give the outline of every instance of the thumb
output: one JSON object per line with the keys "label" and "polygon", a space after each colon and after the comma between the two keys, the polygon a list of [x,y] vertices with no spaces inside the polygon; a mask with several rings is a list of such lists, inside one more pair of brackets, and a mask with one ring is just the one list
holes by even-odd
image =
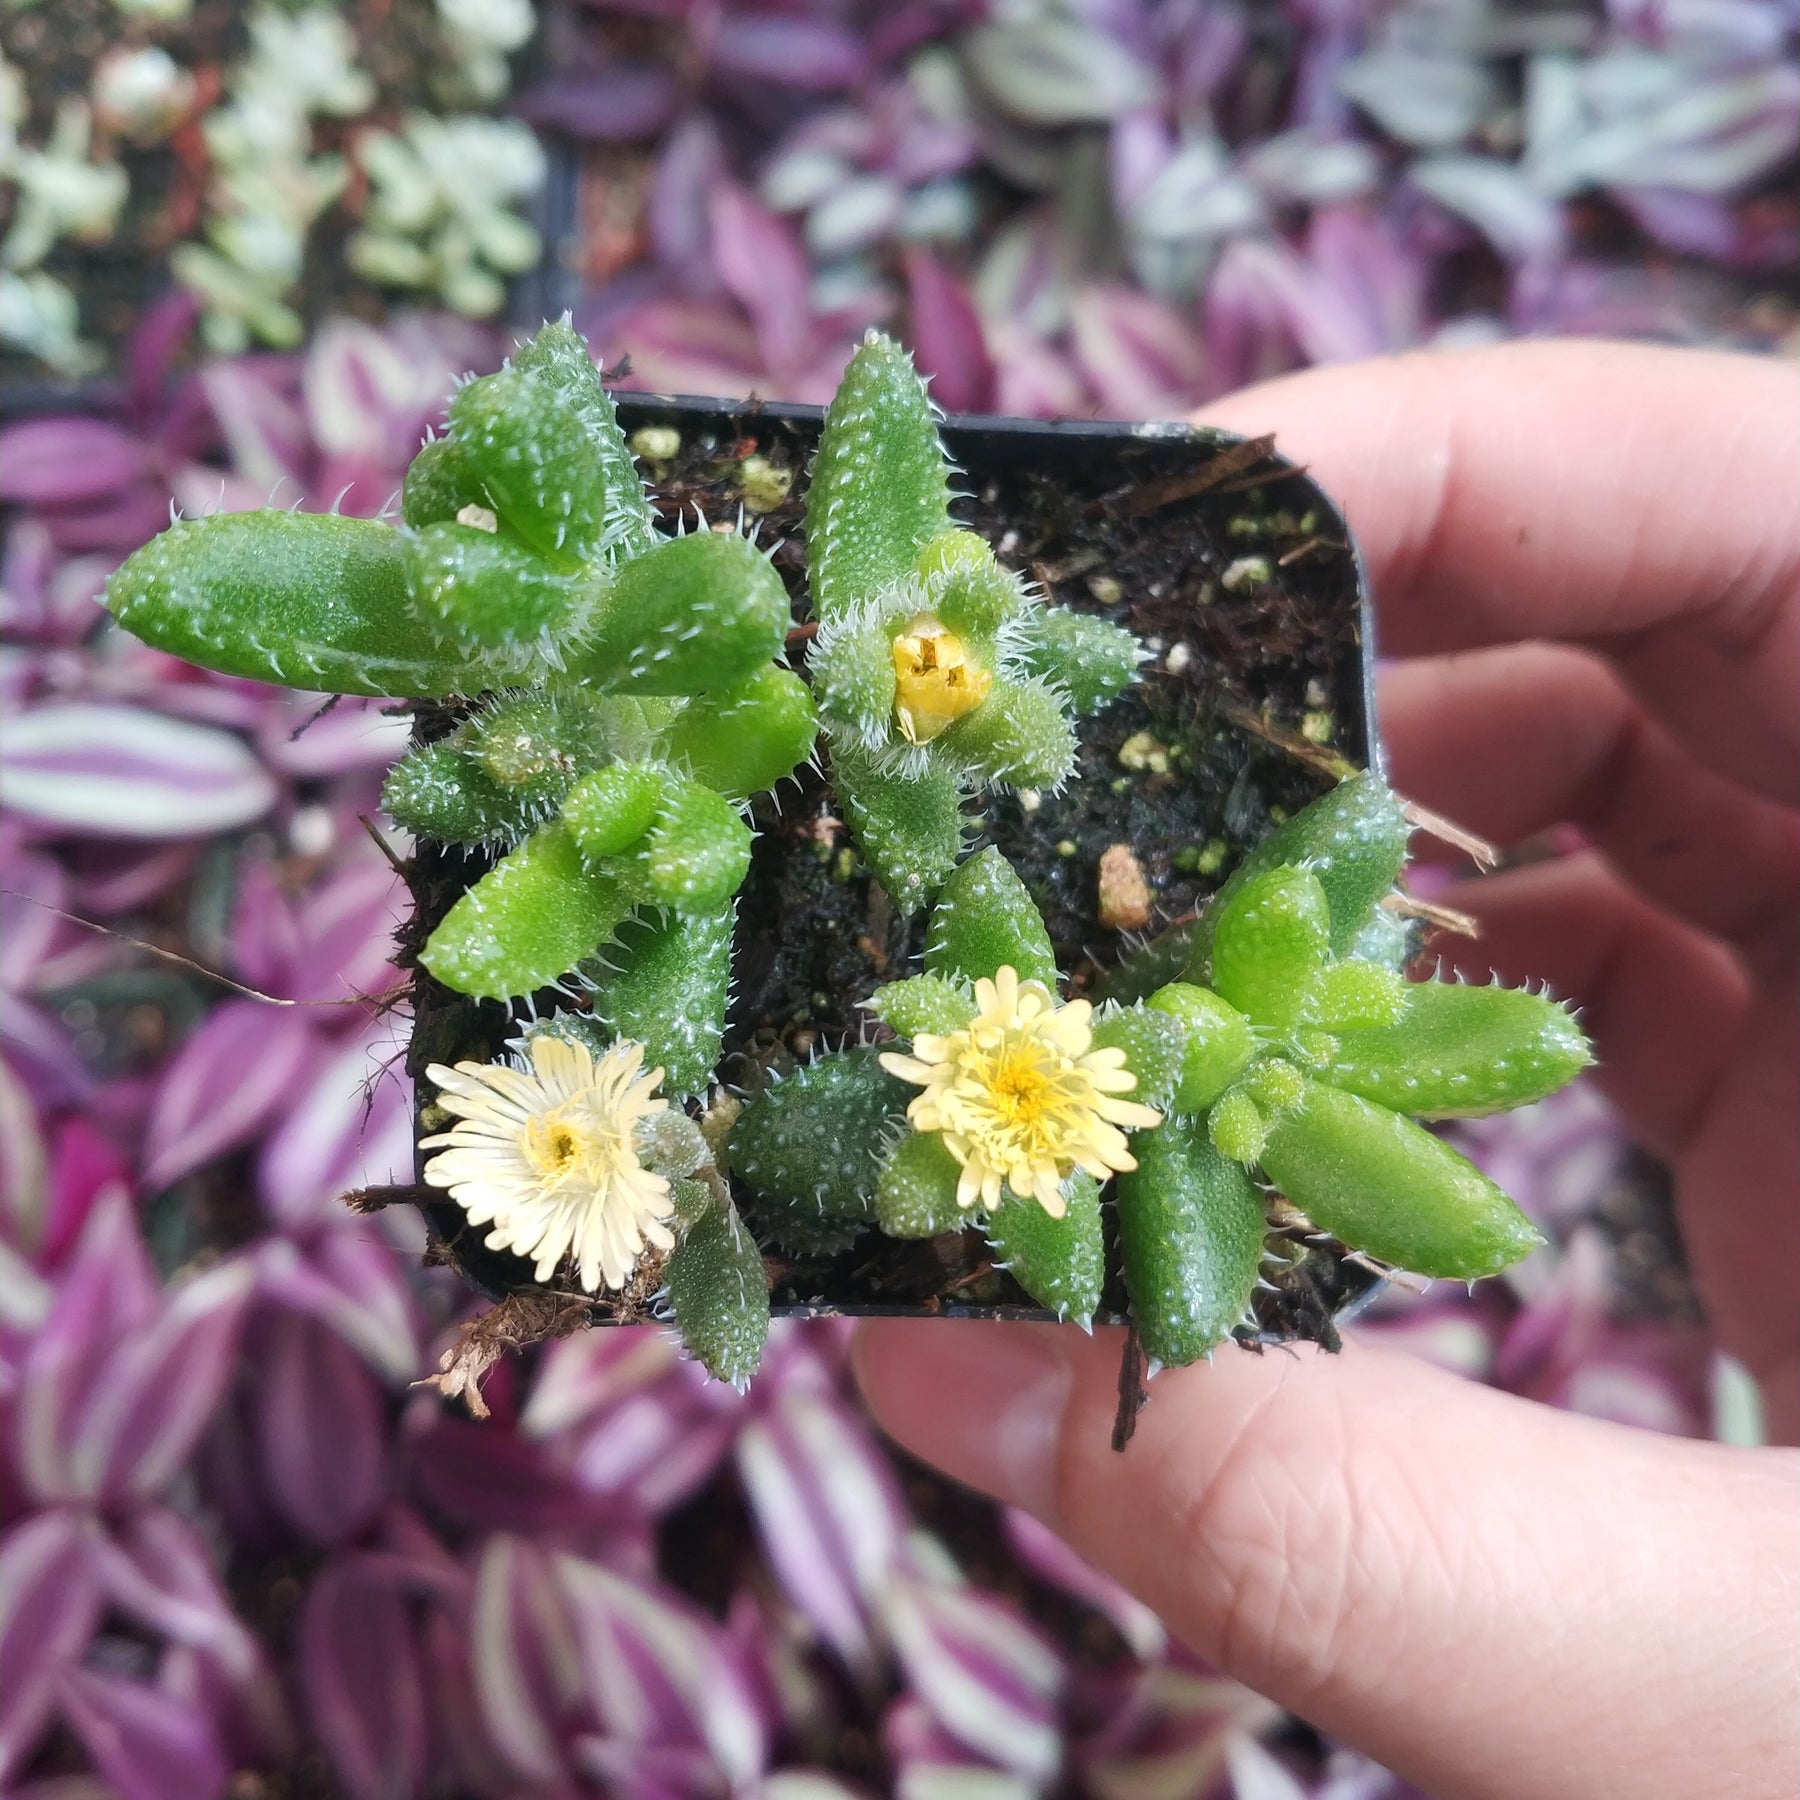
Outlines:
{"label": "thumb", "polygon": [[1159,1375],[1126,1453],[1110,1449],[1121,1336],[1048,1326],[871,1320],[857,1337],[855,1367],[876,1417],[904,1447],[971,1485],[1028,1509],[1157,1610],[1179,1636],[1218,1667],[1447,1800],[1684,1799],[1702,1791],[1785,1798],[1800,1790],[1795,1697],[1800,1588],[1795,1557],[1800,1461],[1787,1452],[1735,1452],[1562,1414],[1460,1381],[1402,1355],[1355,1342],[1342,1355],[1221,1352],[1215,1363]]}

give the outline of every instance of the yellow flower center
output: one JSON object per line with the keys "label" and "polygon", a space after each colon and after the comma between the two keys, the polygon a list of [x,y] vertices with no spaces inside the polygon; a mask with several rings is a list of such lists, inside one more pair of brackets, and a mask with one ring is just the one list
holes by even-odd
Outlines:
{"label": "yellow flower center", "polygon": [[912,621],[891,643],[896,679],[896,720],[906,741],[916,744],[929,742],[986,699],[993,682],[991,671],[969,662],[965,643],[931,614],[921,615]]}
{"label": "yellow flower center", "polygon": [[532,1172],[550,1188],[579,1179],[597,1188],[637,1157],[626,1135],[593,1119],[591,1108],[579,1101],[525,1121],[520,1144]]}

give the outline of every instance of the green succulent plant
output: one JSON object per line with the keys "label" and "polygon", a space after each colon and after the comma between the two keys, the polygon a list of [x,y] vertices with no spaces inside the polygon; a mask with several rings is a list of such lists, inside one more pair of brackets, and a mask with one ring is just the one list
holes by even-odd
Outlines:
{"label": "green succulent plant", "polygon": [[[766,557],[735,531],[663,534],[588,349],[566,323],[544,326],[500,372],[464,383],[407,473],[398,521],[266,511],[178,522],[120,567],[105,595],[119,621],[154,645],[223,672],[311,689],[435,701],[437,725],[388,775],[385,808],[423,842],[469,853],[469,881],[418,952],[422,968],[458,994],[510,1003],[522,1031],[505,1060],[428,1070],[424,1177],[545,1280],[571,1270],[589,1291],[646,1294],[711,1372],[741,1386],[757,1365],[771,1312],[763,1246],[802,1260],[844,1253],[868,1232],[902,1240],[978,1231],[990,1260],[1055,1317],[1089,1323],[1121,1288],[1144,1349],[1158,1365],[1188,1364],[1253,1323],[1256,1284],[1302,1223],[1375,1262],[1461,1280],[1497,1272],[1536,1243],[1534,1228],[1493,1183],[1418,1122],[1495,1111],[1542,1097],[1586,1066],[1590,1051],[1570,1013],[1539,993],[1405,980],[1406,932],[1388,905],[1407,857],[1407,814],[1377,774],[1348,778],[1253,847],[1195,924],[1139,951],[1106,977],[1104,1004],[1066,995],[1054,943],[1032,895],[997,848],[968,853],[979,796],[1006,788],[1055,789],[1079,759],[1075,725],[1136,678],[1139,644],[1109,619],[1054,607],[951,517],[952,471],[924,385],[896,344],[871,333],[827,412],[805,505],[813,642],[805,679],[781,662],[791,623],[787,591]],[[734,1121],[716,1088],[732,985],[737,896],[752,861],[751,799],[817,757],[821,732],[840,808],[870,868],[903,913],[927,907],[921,964],[867,996],[876,1041],[753,1073]]]}
{"label": "green succulent plant", "polygon": [[826,415],[806,501],[809,585],[818,628],[808,667],[831,751],[833,776],[853,831],[879,881],[909,911],[938,890],[961,856],[967,831],[963,795],[990,788],[1057,789],[1075,769],[1074,720],[1114,699],[1134,678],[1140,653],[1134,636],[1105,619],[1048,606],[1030,584],[1000,564],[983,538],[955,526],[950,511],[952,470],[923,381],[900,346],[872,331],[852,358]]}

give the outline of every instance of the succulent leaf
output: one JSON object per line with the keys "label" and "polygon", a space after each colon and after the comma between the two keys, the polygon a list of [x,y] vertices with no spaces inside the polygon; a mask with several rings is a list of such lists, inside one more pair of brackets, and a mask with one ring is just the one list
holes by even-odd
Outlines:
{"label": "succulent leaf", "polygon": [[605,507],[605,472],[578,414],[554,383],[516,366],[464,383],[453,396],[449,408],[452,442],[489,497],[489,503],[514,534],[540,554],[570,565],[591,558],[599,550]]}
{"label": "succulent leaf", "polygon": [[950,527],[948,466],[925,387],[906,352],[890,339],[871,330],[852,357],[825,415],[806,504],[809,589],[816,614],[824,622],[909,574],[925,546]]}
{"label": "succulent leaf", "polygon": [[628,851],[645,837],[656,818],[673,778],[660,764],[632,761],[616,761],[587,775],[573,785],[562,803],[562,816],[585,859],[592,863]]}
{"label": "succulent leaf", "polygon": [[705,1092],[718,1061],[729,998],[734,909],[724,902],[710,911],[680,914],[649,909],[618,925],[615,939],[582,971],[593,984],[591,1014],[615,1035],[643,1043],[647,1064],[664,1068],[664,1089],[677,1097]]}
{"label": "succulent leaf", "polygon": [[1181,1021],[1166,1011],[1137,1005],[1106,1010],[1097,1016],[1092,1027],[1092,1048],[1117,1047],[1125,1052],[1126,1067],[1137,1077],[1137,1084],[1129,1098],[1167,1112],[1174,1109],[1186,1062],[1187,1034]]}
{"label": "succulent leaf", "polygon": [[616,409],[587,345],[566,318],[545,324],[513,357],[513,366],[551,383],[576,414],[598,461],[605,498],[605,515],[601,548],[608,558],[622,560],[642,554],[658,541],[653,513],[629,447],[617,420]]}
{"label": "succulent leaf", "polygon": [[1407,986],[1402,1014],[1390,1024],[1342,1032],[1321,1077],[1335,1086],[1402,1113],[1431,1118],[1482,1116],[1538,1100],[1562,1087],[1593,1062],[1592,1048],[1571,1012],[1545,995],[1496,986],[1471,986],[1435,981]]}
{"label": "succulent leaf", "polygon": [[1216,925],[1212,949],[1213,989],[1259,1025],[1279,1032],[1296,1027],[1327,959],[1331,924],[1328,900],[1318,877],[1306,869],[1281,865],[1255,875],[1228,897]]}
{"label": "succulent leaf", "polygon": [[760,1249],[728,1199],[708,1207],[689,1228],[669,1259],[665,1276],[669,1306],[683,1344],[714,1377],[742,1389],[756,1371],[771,1321],[768,1284]]}
{"label": "succulent leaf", "polygon": [[677,714],[666,736],[666,756],[675,766],[728,799],[740,800],[773,787],[810,757],[818,732],[818,713],[806,683],[791,671],[768,663],[734,686],[694,696]]}
{"label": "succulent leaf", "polygon": [[1063,1185],[1065,1213],[1055,1219],[1035,1200],[1005,1199],[986,1216],[986,1238],[997,1257],[1032,1298],[1063,1321],[1090,1322],[1099,1306],[1106,1272],[1098,1184],[1087,1172],[1076,1170]]}
{"label": "succulent leaf", "polygon": [[966,987],[940,975],[928,974],[888,983],[876,990],[866,1005],[901,1037],[909,1040],[923,1034],[945,1036],[970,1025],[977,1011]]}
{"label": "succulent leaf", "polygon": [[447,638],[472,650],[503,653],[519,663],[546,639],[574,627],[593,603],[594,585],[588,577],[553,567],[532,549],[479,527],[452,522],[431,524],[407,538],[407,572],[415,607]]}
{"label": "succulent leaf", "polygon": [[401,502],[403,523],[416,530],[435,523],[454,521],[467,506],[490,507],[486,490],[452,438],[430,438],[416,454],[404,477]]}
{"label": "succulent leaf", "polygon": [[1216,1152],[1196,1123],[1170,1121],[1156,1131],[1136,1134],[1132,1141],[1139,1167],[1117,1177],[1117,1208],[1123,1268],[1134,1323],[1147,1354],[1165,1366],[1180,1367],[1195,1361],[1225,1339],[1246,1316],[1257,1278],[1266,1228],[1262,1197],[1243,1167]]}
{"label": "succulent leaf", "polygon": [[1272,1117],[1260,1161],[1265,1172],[1317,1227],[1334,1235],[1351,1248],[1422,1275],[1466,1280],[1496,1274],[1544,1241],[1530,1221],[1496,1184],[1447,1144],[1407,1118],[1353,1094],[1316,1082],[1307,1082],[1301,1103]]}
{"label": "succulent leaf", "polygon": [[502,999],[525,996],[562,978],[609,939],[635,903],[636,895],[620,879],[589,873],[568,826],[554,820],[505,857],[459,898],[433,932],[419,960],[444,985],[472,997]]}
{"label": "succulent leaf", "polygon": [[644,843],[644,868],[650,891],[660,903],[685,913],[702,913],[725,904],[742,883],[749,866],[752,834],[730,802],[713,790],[684,778],[672,783]]}
{"label": "succulent leaf", "polygon": [[1188,978],[1203,982],[1207,979],[1213,934],[1231,899],[1251,878],[1278,866],[1303,864],[1316,874],[1325,890],[1330,912],[1330,948],[1341,956],[1370,922],[1381,899],[1391,890],[1404,864],[1411,829],[1399,800],[1378,774],[1369,771],[1346,778],[1257,843],[1212,900],[1195,934]]}
{"label": "succulent leaf", "polygon": [[471,846],[515,844],[544,821],[544,816],[525,796],[501,788],[466,748],[466,739],[459,736],[412,748],[391,769],[382,788],[382,809],[406,830],[444,842]]}
{"label": "succulent leaf", "polygon": [[927,579],[932,610],[952,632],[987,649],[994,646],[1006,622],[1017,617],[1022,620],[1043,609],[1029,597],[1019,576],[999,564],[985,542],[974,533],[957,531],[945,536],[980,547],[981,555],[960,552],[954,562],[944,563],[929,544],[921,560],[921,573],[929,562],[940,568]]}
{"label": "succulent leaf", "polygon": [[1396,1023],[1406,1008],[1408,987],[1398,971],[1383,964],[1348,958],[1323,968],[1304,1009],[1309,1021],[1330,1032],[1376,1028]]}
{"label": "succulent leaf", "polygon": [[996,682],[987,698],[952,724],[940,740],[943,751],[987,783],[1010,788],[1058,789],[1074,771],[1077,747],[1075,736],[1061,697],[1036,679]]}
{"label": "succulent leaf", "polygon": [[964,829],[960,791],[953,776],[937,767],[915,775],[882,769],[866,751],[848,743],[834,742],[831,754],[833,779],[854,835],[877,879],[902,913],[914,910],[948,878],[962,849]]}
{"label": "succulent leaf", "polygon": [[1141,654],[1136,636],[1108,620],[1062,607],[1036,606],[1023,613],[1005,635],[1003,649],[1007,665],[1067,696],[1077,716],[1091,714],[1118,696],[1136,677]]}
{"label": "succulent leaf", "polygon": [[1246,1084],[1240,1082],[1225,1092],[1206,1115],[1206,1128],[1209,1141],[1219,1154],[1247,1167],[1261,1159],[1267,1138],[1267,1121],[1257,1099]]}
{"label": "succulent leaf", "polygon": [[960,1229],[972,1221],[972,1214],[958,1207],[956,1195],[962,1169],[937,1132],[910,1132],[894,1144],[881,1165],[874,1206],[883,1233],[900,1239],[924,1239]]}
{"label": "succulent leaf", "polygon": [[645,695],[683,695],[736,686],[774,659],[783,647],[790,617],[787,590],[767,559],[742,537],[706,530],[666,541],[618,567],[581,642],[565,653],[570,676]]}
{"label": "succulent leaf", "polygon": [[122,625],[148,644],[208,669],[292,687],[342,694],[439,696],[476,691],[506,679],[506,666],[469,657],[438,640],[412,603],[404,537],[384,522],[265,509],[178,521],[129,557],[107,582],[103,600]]}
{"label": "succulent leaf", "polygon": [[1210,990],[1181,981],[1159,988],[1147,1002],[1151,1008],[1176,1020],[1184,1033],[1181,1071],[1170,1105],[1178,1114],[1193,1115],[1205,1112],[1238,1077],[1256,1054],[1259,1046],[1249,1019]]}
{"label": "succulent leaf", "polygon": [[925,953],[925,972],[967,982],[994,975],[1001,966],[1011,965],[1023,980],[1038,980],[1055,992],[1059,978],[1054,953],[1039,910],[1005,856],[991,846],[963,863],[945,883],[933,908]]}
{"label": "succulent leaf", "polygon": [[841,1246],[871,1217],[885,1137],[900,1124],[911,1090],[881,1068],[875,1050],[856,1049],[823,1057],[763,1089],[748,1101],[728,1140],[731,1168],[759,1197],[757,1217],[779,1241],[800,1252]]}

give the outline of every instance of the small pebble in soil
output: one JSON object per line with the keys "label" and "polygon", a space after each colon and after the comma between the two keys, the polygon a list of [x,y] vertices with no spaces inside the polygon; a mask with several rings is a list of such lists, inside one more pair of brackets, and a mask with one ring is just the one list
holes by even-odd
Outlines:
{"label": "small pebble in soil", "polygon": [[647,462],[654,464],[670,462],[679,455],[682,445],[681,433],[673,427],[652,425],[643,427],[631,435],[629,442],[632,451]]}
{"label": "small pebble in soil", "polygon": [[751,455],[740,462],[738,471],[744,506],[753,513],[766,514],[780,507],[790,492],[794,477],[793,469],[781,468],[762,455]]}
{"label": "small pebble in soil", "polygon": [[1233,561],[1225,568],[1220,577],[1221,586],[1228,592],[1236,594],[1262,587],[1269,583],[1272,572],[1268,558],[1260,556],[1246,556]]}
{"label": "small pebble in soil", "polygon": [[1140,731],[1128,738],[1119,748],[1117,759],[1121,767],[1130,770],[1158,775],[1168,773],[1171,760],[1171,752],[1148,731]]}
{"label": "small pebble in soil", "polygon": [[1141,930],[1149,923],[1151,915],[1151,891],[1141,863],[1129,845],[1115,842],[1101,855],[1098,870],[1098,919],[1104,927],[1114,930]]}

